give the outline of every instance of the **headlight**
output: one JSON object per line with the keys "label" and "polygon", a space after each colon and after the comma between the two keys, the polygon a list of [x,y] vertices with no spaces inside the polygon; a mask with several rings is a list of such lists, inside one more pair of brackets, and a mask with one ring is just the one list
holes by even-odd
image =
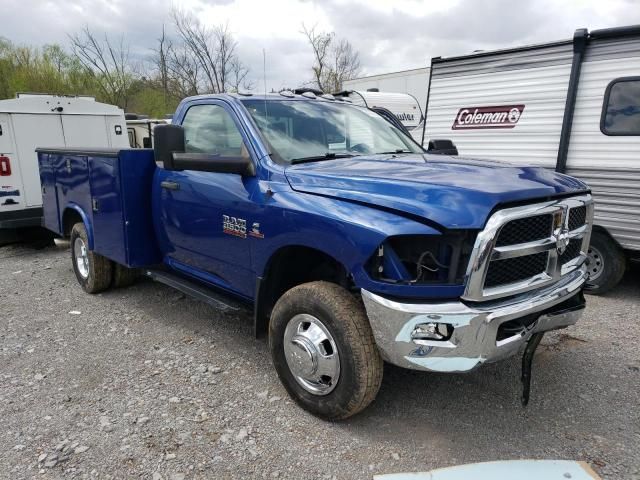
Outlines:
{"label": "headlight", "polygon": [[477,232],[473,231],[456,231],[437,236],[419,235],[405,235],[389,237],[379,247],[367,264],[370,275],[377,280],[393,283],[416,284],[462,284]]}

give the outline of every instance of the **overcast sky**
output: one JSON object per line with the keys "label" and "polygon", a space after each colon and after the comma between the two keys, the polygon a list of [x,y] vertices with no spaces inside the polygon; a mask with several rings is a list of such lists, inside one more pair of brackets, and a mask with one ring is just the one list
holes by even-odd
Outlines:
{"label": "overcast sky", "polygon": [[[336,33],[350,41],[361,56],[362,76],[427,66],[431,57],[464,54],[480,49],[494,49],[570,38],[577,27],[595,29],[640,23],[640,0],[448,0],[444,1],[396,0],[183,0],[174,4],[192,11],[204,22],[211,24],[228,23],[237,41],[241,59],[251,67],[251,76],[263,87],[263,49],[266,49],[266,76],[268,89],[296,86],[311,79],[310,68],[313,61],[309,47],[300,31],[303,23]],[[149,55],[164,25],[171,26],[168,14],[172,4],[171,0],[0,0],[1,35],[17,43],[40,45],[48,43],[68,44],[66,34],[77,31],[86,25],[95,32],[105,33],[116,38],[122,35],[136,57],[143,58]]]}

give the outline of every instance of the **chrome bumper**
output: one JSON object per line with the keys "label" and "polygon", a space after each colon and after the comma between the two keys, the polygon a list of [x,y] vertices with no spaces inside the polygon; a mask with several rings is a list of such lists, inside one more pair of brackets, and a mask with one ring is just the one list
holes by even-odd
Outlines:
{"label": "chrome bumper", "polygon": [[[460,302],[440,303],[400,303],[362,289],[361,293],[379,350],[386,361],[402,367],[419,370],[442,372],[463,372],[471,370],[485,362],[492,362],[514,355],[529,339],[533,333],[563,328],[578,322],[584,307],[583,302],[567,309],[559,305],[580,292],[588,276],[584,265],[548,288],[521,295],[507,301],[489,302],[473,305]],[[432,340],[411,338],[416,326],[429,323],[442,323],[454,327],[451,336],[448,340]],[[505,322],[538,313],[541,315],[526,328],[510,337],[497,341],[498,328]]]}

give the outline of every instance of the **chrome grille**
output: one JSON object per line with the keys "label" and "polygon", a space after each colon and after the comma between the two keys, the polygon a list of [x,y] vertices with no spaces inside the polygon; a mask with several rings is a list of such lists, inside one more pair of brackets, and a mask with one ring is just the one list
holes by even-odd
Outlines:
{"label": "chrome grille", "polygon": [[493,287],[524,280],[533,276],[544,272],[547,268],[548,256],[548,252],[540,252],[540,253],[507,259],[490,263],[486,276],[485,283],[485,287]]}
{"label": "chrome grille", "polygon": [[585,261],[590,237],[593,215],[593,202],[589,194],[569,198],[501,210],[492,215],[483,231],[478,235],[466,276],[467,284],[463,298],[473,301],[480,301],[510,296],[545,286],[557,281],[563,276],[581,266]]}
{"label": "chrome grille", "polygon": [[500,231],[496,242],[496,246],[502,246],[523,243],[543,239],[551,235],[553,226],[553,217],[550,213],[527,218],[522,218],[514,220],[504,225]]}
{"label": "chrome grille", "polygon": [[579,207],[575,207],[570,209],[568,222],[569,230],[574,230],[582,226],[586,223],[586,218],[587,212],[586,206],[581,206]]}

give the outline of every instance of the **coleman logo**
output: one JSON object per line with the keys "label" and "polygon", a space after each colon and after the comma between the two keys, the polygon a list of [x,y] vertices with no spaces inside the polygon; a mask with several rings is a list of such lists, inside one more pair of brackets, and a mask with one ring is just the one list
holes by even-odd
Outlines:
{"label": "coleman logo", "polygon": [[524,110],[525,105],[504,105],[502,106],[470,107],[461,108],[458,112],[452,126],[452,130],[477,129],[514,128],[518,122]]}

